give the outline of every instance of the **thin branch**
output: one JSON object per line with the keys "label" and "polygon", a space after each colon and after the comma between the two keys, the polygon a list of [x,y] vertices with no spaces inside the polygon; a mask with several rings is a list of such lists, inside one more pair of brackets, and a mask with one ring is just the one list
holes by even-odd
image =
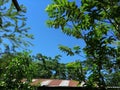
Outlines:
{"label": "thin branch", "polygon": [[22,10],[21,9],[17,1],[18,0],[12,0],[13,3],[18,12]]}

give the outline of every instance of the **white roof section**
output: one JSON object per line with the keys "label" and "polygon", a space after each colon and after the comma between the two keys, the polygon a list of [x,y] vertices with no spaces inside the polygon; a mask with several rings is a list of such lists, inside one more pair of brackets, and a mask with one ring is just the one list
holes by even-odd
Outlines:
{"label": "white roof section", "polygon": [[62,80],[62,82],[58,85],[61,86],[69,86],[69,80]]}

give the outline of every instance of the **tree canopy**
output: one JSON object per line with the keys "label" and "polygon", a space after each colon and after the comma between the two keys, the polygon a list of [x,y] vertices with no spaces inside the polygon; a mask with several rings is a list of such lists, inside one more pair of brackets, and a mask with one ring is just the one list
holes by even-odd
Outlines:
{"label": "tree canopy", "polygon": [[[23,5],[19,5],[15,0],[2,0],[0,3],[0,47],[1,45],[0,52],[0,86],[4,86],[8,89],[17,89],[15,88],[32,89],[29,86],[32,78],[45,78],[64,79],[68,79],[77,80],[80,82],[84,81],[86,86],[95,87],[105,87],[110,85],[114,86],[115,85],[120,85],[119,79],[120,75],[119,70],[120,72],[120,15],[119,17],[120,9],[120,1],[118,0],[90,0],[52,0],[53,2],[46,7],[46,12],[48,13],[49,19],[47,22],[47,25],[52,28],[61,29],[66,35],[75,37],[77,39],[82,39],[86,45],[84,47],[80,47],[80,45],[69,48],[68,46],[60,45],[58,48],[70,56],[78,55],[81,56],[80,53],[84,53],[85,60],[78,60],[74,62],[70,62],[66,64],[62,63],[58,63],[61,58],[61,55],[57,55],[54,57],[49,57],[39,53],[33,56],[26,52],[16,52],[18,48],[22,47],[23,48],[30,45],[29,39],[33,39],[33,35],[28,33],[29,28],[26,24],[26,16],[25,18],[26,9]],[[28,81],[24,83],[20,81],[25,77]]]}
{"label": "tree canopy", "polygon": [[[23,9],[17,11],[13,3],[11,2],[12,0],[2,0],[0,3],[0,48],[1,46],[0,51],[0,88],[1,86],[6,87],[3,89],[17,89],[21,88],[26,89],[30,89],[29,83],[31,82],[32,74],[33,70],[32,72],[34,66],[30,57],[29,58],[29,54],[26,52],[21,52],[23,53],[17,52],[18,50],[16,49],[20,48],[25,49],[25,47],[30,45],[32,44],[28,41],[33,38],[33,35],[28,33],[29,27],[27,27],[26,22],[27,18],[25,17],[26,9],[23,5],[21,5],[19,6]],[[21,80],[24,78],[28,79],[28,82],[26,83],[21,82]],[[13,0],[14,1],[16,0]]]}
{"label": "tree canopy", "polygon": [[[100,87],[105,87],[106,85],[106,78],[105,76],[106,74],[115,73],[116,69],[119,71],[117,61],[118,63],[120,59],[118,59],[119,47],[118,49],[119,46],[120,45],[115,43],[119,43],[120,25],[120,18],[119,14],[120,10],[120,1],[118,0],[113,0],[115,1],[109,0],[93,0],[95,1],[89,0],[74,1],[64,0],[53,0],[53,3],[47,6],[46,10],[50,19],[47,21],[47,25],[50,27],[58,29],[58,28],[62,30],[62,32],[70,36],[72,36],[78,39],[83,39],[86,45],[84,48],[81,48],[82,52],[86,55],[86,61],[85,59],[84,64],[87,68],[88,66],[88,72],[92,72],[88,75],[88,79],[87,80],[91,86],[94,86],[96,84]],[[60,49],[68,53],[66,54],[69,55],[74,55],[74,53],[70,50],[73,50],[65,46],[63,47],[60,46]],[[78,50],[80,49],[79,47]],[[91,81],[91,85],[90,83]]]}
{"label": "tree canopy", "polygon": [[33,36],[32,34],[28,34],[29,27],[26,26],[26,18],[25,16],[26,8],[22,5],[19,6],[23,9],[21,11],[17,12],[17,11],[13,4],[10,0],[4,0],[0,2],[0,34],[1,32],[0,39],[0,44],[1,44],[0,46],[4,48],[0,48],[0,53],[8,52],[12,51],[16,51],[17,48],[22,48],[20,47],[24,48],[24,46],[29,46],[31,44],[28,40],[34,37]]}

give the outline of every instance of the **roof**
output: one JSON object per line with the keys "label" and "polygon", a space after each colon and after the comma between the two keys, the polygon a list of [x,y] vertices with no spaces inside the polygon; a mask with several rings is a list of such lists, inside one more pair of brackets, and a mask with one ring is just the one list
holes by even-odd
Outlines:
{"label": "roof", "polygon": [[62,86],[69,87],[67,86],[71,87],[75,87],[78,86],[79,82],[78,81],[70,80],[65,80],[51,79],[32,79],[32,81],[31,85],[36,86],[51,86],[49,87],[53,86],[53,87],[58,86]]}

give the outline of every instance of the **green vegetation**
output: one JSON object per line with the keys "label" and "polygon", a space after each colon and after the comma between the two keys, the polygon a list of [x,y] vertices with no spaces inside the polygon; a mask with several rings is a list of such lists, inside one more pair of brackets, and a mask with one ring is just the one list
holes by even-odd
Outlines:
{"label": "green vegetation", "polygon": [[[100,87],[104,87],[107,85],[115,85],[115,83],[113,83],[106,78],[110,77],[108,75],[109,73],[114,80],[113,76],[119,72],[119,65],[118,63],[120,59],[119,58],[119,44],[115,43],[119,43],[120,27],[120,18],[119,14],[120,10],[120,4],[119,0],[113,0],[115,1],[107,0],[102,1],[100,0],[83,0],[79,1],[75,0],[71,1],[67,0],[53,0],[53,3],[49,5],[46,9],[48,13],[50,19],[47,22],[48,26],[54,28],[59,29],[63,30],[61,31],[67,35],[75,37],[77,39],[83,39],[86,45],[84,48],[81,48],[81,52],[82,50],[86,56],[86,60],[82,62],[84,67],[86,68],[89,73],[87,76],[87,83],[85,83],[89,86],[93,86],[95,85]],[[65,52],[69,55],[75,55],[74,51],[72,51],[72,49],[65,46],[60,46],[60,49]],[[107,83],[107,82],[111,82],[112,84]],[[118,86],[119,83],[116,81]],[[81,5],[76,4],[81,3]],[[79,50],[80,48],[76,49]]]}
{"label": "green vegetation", "polygon": [[[28,33],[29,28],[27,27],[26,26],[26,19],[25,15],[26,9],[25,7],[21,5],[22,10],[18,12],[17,11],[14,6],[12,2],[9,0],[4,0],[0,2],[0,47],[3,47],[1,48],[0,49],[0,86],[2,86],[6,88],[6,90],[15,90],[21,88],[25,89],[29,89],[31,88],[29,84],[31,80],[32,76],[31,70],[33,73],[33,69],[32,62],[31,58],[29,58],[29,54],[28,54],[25,52],[20,53],[18,52],[18,48],[25,48],[32,44],[27,40],[34,38],[33,37],[33,35],[29,34]],[[23,83],[20,81],[24,78],[28,79],[28,81],[27,83]]]}
{"label": "green vegetation", "polygon": [[[6,90],[10,89],[11,90],[24,89],[31,90],[34,88],[30,85],[32,78],[44,78],[65,79],[69,79],[76,80],[80,82],[84,81],[87,86],[94,87],[99,86],[97,87],[115,86],[119,86],[120,82],[119,77],[120,79],[120,15],[119,17],[120,9],[120,1],[116,0],[112,1],[113,0],[83,0],[79,1],[75,0],[71,1],[67,0],[53,0],[53,3],[46,7],[46,11],[50,19],[47,21],[47,25],[52,28],[61,29],[66,35],[75,37],[77,39],[81,39],[85,41],[85,45],[82,49],[80,46],[75,46],[72,48],[62,45],[59,46],[59,49],[64,52],[69,56],[80,55],[81,52],[84,52],[86,60],[77,60],[74,62],[70,62],[65,64],[63,63],[59,63],[60,58],[61,60],[61,55],[57,55],[53,58],[48,56],[43,55],[39,53],[33,56],[27,51],[19,52],[17,49],[22,47],[23,48],[32,44],[27,39],[33,39],[33,35],[28,33],[29,28],[26,25],[26,19],[25,15],[26,10],[24,6],[20,5],[21,9],[17,11],[13,4],[8,0],[4,0],[0,2],[1,9],[0,7],[0,44],[2,48],[0,48],[0,86],[6,87]],[[27,82],[22,82],[23,79],[27,79]],[[77,4],[78,2],[82,4],[79,5]],[[6,6],[7,3],[11,6]]]}
{"label": "green vegetation", "polygon": [[[1,59],[0,60],[1,64],[0,68],[1,72],[0,79],[0,86],[2,86],[6,88],[6,90],[10,89],[12,90],[20,89],[24,88],[22,89],[28,89],[26,90],[30,89],[31,90],[31,88],[30,83],[35,70],[34,69],[34,65],[32,63],[32,58],[30,58],[28,53],[26,52],[22,52],[24,53],[7,54],[2,55]],[[24,79],[25,77],[27,80],[28,81],[24,83],[20,80]]]}
{"label": "green vegetation", "polygon": [[26,9],[22,4],[21,6],[22,10],[18,12],[17,11],[14,7],[13,2],[12,4],[10,0],[3,0],[5,1],[1,1],[0,4],[1,8],[0,9],[0,34],[1,32],[0,37],[0,46],[4,48],[0,48],[0,54],[4,53],[13,52],[17,51],[17,48],[24,48],[32,44],[29,41],[29,39],[32,39],[33,37],[34,36],[28,33],[29,27],[26,26],[26,16],[25,18]]}

